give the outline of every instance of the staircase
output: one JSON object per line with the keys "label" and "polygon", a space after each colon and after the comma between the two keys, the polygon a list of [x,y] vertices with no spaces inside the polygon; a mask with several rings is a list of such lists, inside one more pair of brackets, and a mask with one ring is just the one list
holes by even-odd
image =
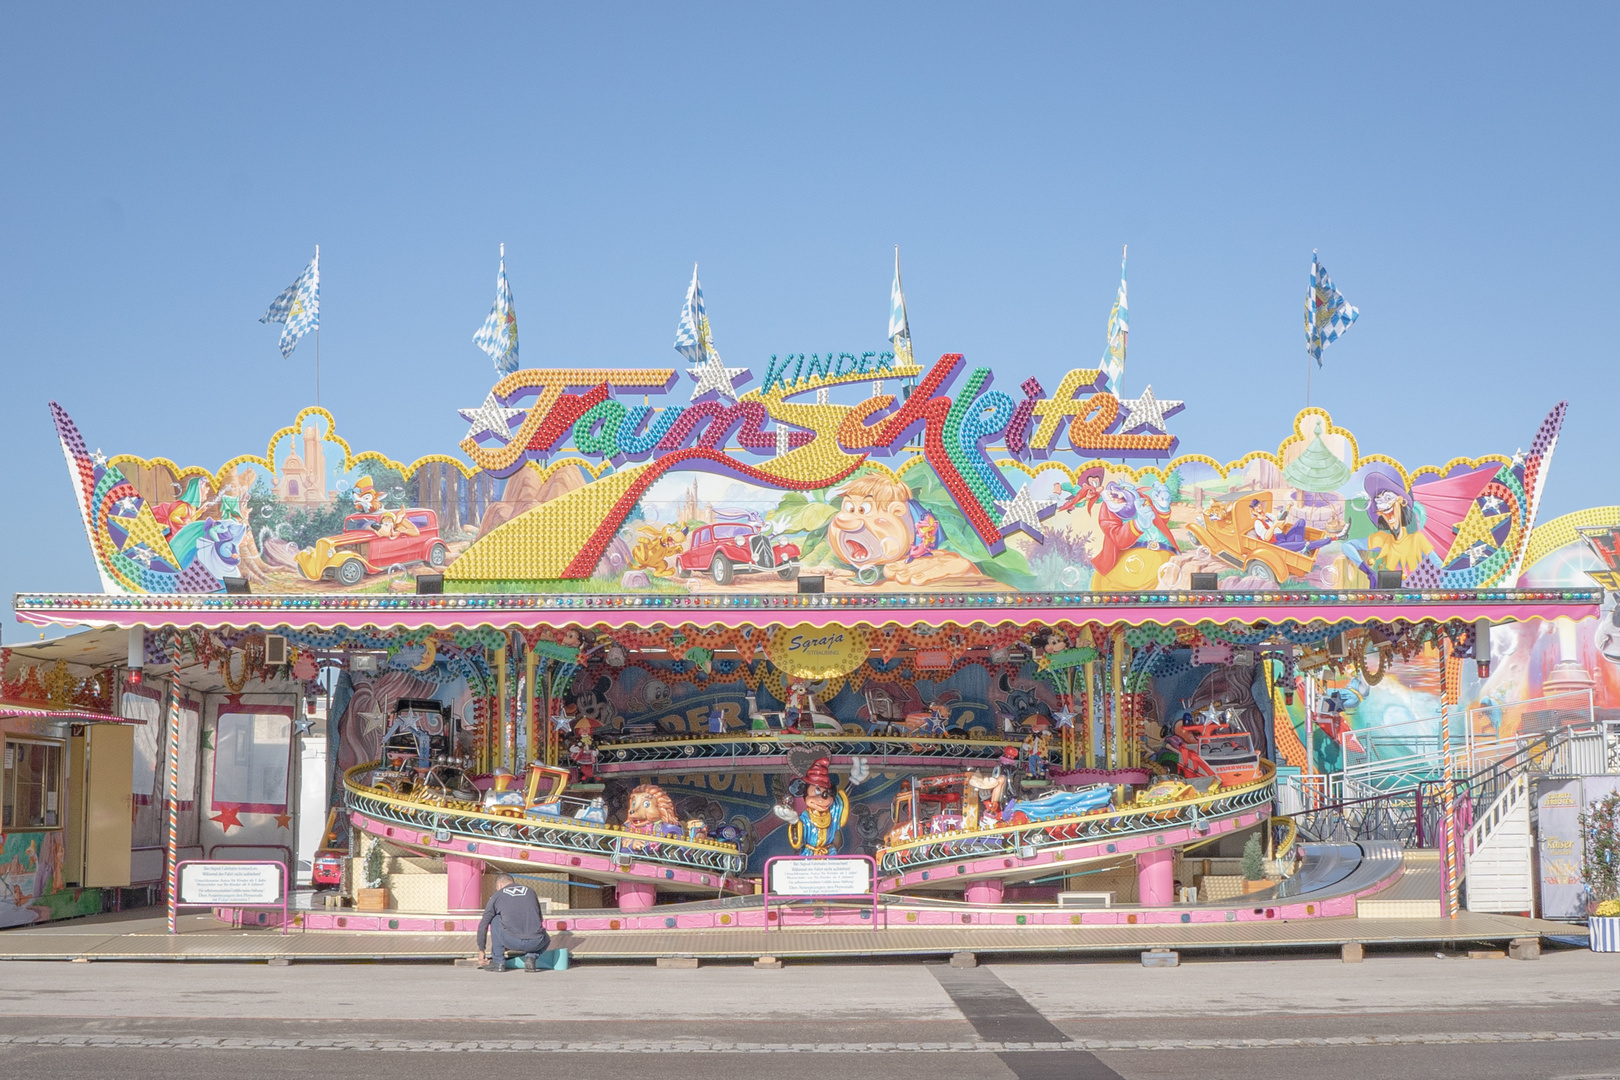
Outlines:
{"label": "staircase", "polygon": [[1462,873],[1466,884],[1466,906],[1469,911],[1503,913],[1529,913],[1534,907],[1533,844],[1530,815],[1529,778],[1527,770],[1516,773],[1493,802],[1462,835],[1460,846],[1463,859]]}

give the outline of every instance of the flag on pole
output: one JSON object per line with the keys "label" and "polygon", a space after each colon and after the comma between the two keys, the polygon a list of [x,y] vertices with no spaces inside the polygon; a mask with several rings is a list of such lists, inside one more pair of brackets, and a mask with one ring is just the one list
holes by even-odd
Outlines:
{"label": "flag on pole", "polygon": [[1128,313],[1126,267],[1128,248],[1122,246],[1121,278],[1116,300],[1110,312],[1107,327],[1107,348],[1101,365],[1107,377],[1107,391],[1117,397],[1121,392],[1121,380],[1125,362],[1128,334]]}
{"label": "flag on pole", "polygon": [[709,342],[709,333],[697,265],[694,263],[694,271],[681,312],[674,344],[674,348],[694,364],[700,364],[704,362]]}
{"label": "flag on pole", "polygon": [[519,347],[514,303],[504,266],[504,242],[500,247],[500,260],[497,283],[497,295],[491,311],[473,339],[474,344],[490,356],[499,375],[509,375],[517,370]]}
{"label": "flag on pole", "polygon": [[264,323],[285,324],[279,343],[280,350],[284,358],[288,357],[304,334],[319,329],[319,248],[317,244],[314,257],[298,278],[278,295],[260,321]]}
{"label": "flag on pole", "polygon": [[888,331],[888,336],[893,348],[897,365],[903,366],[914,364],[914,359],[902,286],[898,250],[896,245],[895,252],[895,271],[891,291],[891,308]]}
{"label": "flag on pole", "polygon": [[745,368],[726,368],[713,343],[710,325],[707,318],[696,263],[677,327],[674,348],[696,366],[687,370],[697,383],[691,395],[693,402],[710,393],[736,401],[735,382],[747,373]]}
{"label": "flag on pole", "polygon": [[1317,251],[1313,250],[1313,259],[1304,314],[1308,352],[1322,367],[1322,353],[1326,346],[1334,342],[1355,322],[1359,315],[1358,309],[1350,305],[1335,286],[1319,260]]}

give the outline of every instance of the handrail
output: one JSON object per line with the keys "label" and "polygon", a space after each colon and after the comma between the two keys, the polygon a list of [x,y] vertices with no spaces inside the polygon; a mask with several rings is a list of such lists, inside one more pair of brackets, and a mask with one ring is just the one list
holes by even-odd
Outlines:
{"label": "handrail", "polygon": [[[695,860],[668,857],[673,853],[682,852],[702,857],[696,860],[707,864],[721,858],[735,857],[735,867],[725,867],[732,872],[742,872],[743,856],[737,846],[716,841],[654,836],[612,826],[598,826],[558,817],[522,818],[492,814],[475,809],[437,807],[411,800],[358,781],[356,775],[377,768],[381,762],[370,762],[352,767],[344,772],[344,786],[351,796],[371,801],[408,818],[395,823],[430,828],[450,819],[486,824],[495,835],[478,832],[480,839],[519,839],[499,833],[504,828],[516,832],[548,832],[565,837],[592,838],[596,843],[576,845],[608,854],[616,850],[620,841],[644,845],[644,849],[633,852],[637,860],[683,863]],[[409,819],[419,816],[433,820],[434,825],[425,825]],[[457,829],[467,833],[475,830]]]}
{"label": "handrail", "polygon": [[880,867],[887,872],[898,872],[932,864],[984,856],[1011,847],[1047,847],[1071,844],[1078,840],[1161,830],[1177,824],[1187,824],[1222,817],[1274,800],[1275,766],[1261,759],[1262,778],[1245,785],[1185,799],[983,830],[955,832],[919,838],[878,848]]}

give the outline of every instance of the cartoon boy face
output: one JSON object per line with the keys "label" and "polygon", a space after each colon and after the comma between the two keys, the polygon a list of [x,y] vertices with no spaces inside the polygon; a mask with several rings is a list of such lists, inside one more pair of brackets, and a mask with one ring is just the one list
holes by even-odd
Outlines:
{"label": "cartoon boy face", "polygon": [[853,567],[885,564],[903,559],[909,552],[914,541],[910,511],[905,501],[896,500],[883,503],[871,495],[848,493],[843,497],[840,511],[831,519],[827,535],[839,557]]}
{"label": "cartoon boy face", "polygon": [[827,788],[812,784],[807,787],[805,798],[805,806],[813,812],[822,813],[829,811],[832,804],[832,792]]}

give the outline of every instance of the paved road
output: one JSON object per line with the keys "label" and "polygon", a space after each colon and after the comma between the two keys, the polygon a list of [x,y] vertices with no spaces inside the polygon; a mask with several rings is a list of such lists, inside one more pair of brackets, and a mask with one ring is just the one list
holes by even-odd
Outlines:
{"label": "paved road", "polygon": [[495,975],[443,965],[263,965],[0,963],[0,1076],[72,1079],[333,1077],[456,1080],[542,1069],[582,1080],[646,1073],[661,1080],[836,1076],[843,1080],[994,1078],[1093,1080],[1165,1078],[1492,1078],[1620,1077],[1620,961],[1571,950],[1532,963],[1376,954],[1358,966],[1323,958],[1189,963],[1170,971],[1121,962],[1026,962],[958,970],[937,964],[792,965],[779,971],[720,965],[682,971],[640,965],[580,967],[565,973]]}

